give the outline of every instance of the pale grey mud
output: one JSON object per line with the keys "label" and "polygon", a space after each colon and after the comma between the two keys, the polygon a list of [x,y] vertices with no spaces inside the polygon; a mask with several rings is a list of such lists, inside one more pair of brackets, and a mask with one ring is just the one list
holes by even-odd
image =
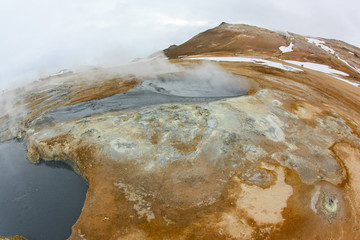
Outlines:
{"label": "pale grey mud", "polygon": [[247,95],[247,90],[240,83],[247,80],[243,78],[236,77],[230,74],[224,78],[220,79],[213,79],[217,76],[210,76],[206,78],[200,78],[194,74],[185,73],[168,74],[145,80],[142,84],[127,92],[114,95],[109,97],[87,101],[67,106],[62,106],[36,119],[33,123],[34,125],[50,123],[54,121],[61,121],[87,117],[92,115],[115,111],[135,110],[146,107],[156,105],[174,103],[197,103],[215,101],[221,99]]}

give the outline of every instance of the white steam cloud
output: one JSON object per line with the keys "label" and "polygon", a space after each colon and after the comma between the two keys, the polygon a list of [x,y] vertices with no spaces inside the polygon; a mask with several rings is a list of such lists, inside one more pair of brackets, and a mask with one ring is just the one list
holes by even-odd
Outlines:
{"label": "white steam cloud", "polygon": [[28,82],[55,73],[62,69],[77,71],[80,66],[113,66],[126,63],[137,57],[143,57],[174,44],[180,44],[202,31],[216,26],[223,21],[231,23],[244,23],[272,29],[294,32],[300,34],[340,39],[351,43],[360,46],[360,34],[358,30],[360,2],[356,0],[349,0],[345,3],[337,0],[301,0],[285,1],[271,0],[258,2],[253,0],[195,1],[186,0],[180,1],[165,1],[161,0],[145,1],[114,0],[105,2],[101,0],[69,0],[57,1],[35,0],[2,0],[0,4],[0,91],[14,87],[19,82]]}
{"label": "white steam cloud", "polygon": [[[114,67],[102,68],[85,68],[78,72],[67,73],[36,81],[17,89],[7,92],[0,97],[0,121],[8,121],[7,129],[1,129],[8,131],[12,136],[16,136],[22,128],[18,124],[18,119],[25,116],[30,110],[22,101],[32,91],[38,92],[47,91],[50,89],[56,89],[64,85],[74,85],[80,79],[91,85],[93,80],[98,82],[104,80],[118,78],[125,78],[130,75],[144,81],[143,86],[153,91],[170,95],[188,97],[233,97],[245,94],[251,88],[251,83],[247,78],[231,74],[227,72],[218,65],[213,63],[207,62],[200,64],[194,64],[189,67],[185,67],[180,64],[176,64],[170,63],[164,55],[160,54],[152,59],[143,59],[137,62]],[[5,127],[3,123],[1,127]]]}

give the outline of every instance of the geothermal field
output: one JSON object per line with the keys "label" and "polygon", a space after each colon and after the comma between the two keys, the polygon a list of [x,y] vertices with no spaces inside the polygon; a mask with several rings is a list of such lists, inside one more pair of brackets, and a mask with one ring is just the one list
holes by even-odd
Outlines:
{"label": "geothermal field", "polygon": [[7,236],[0,239],[68,239],[72,240],[173,239],[360,239],[360,49],[342,41],[274,31],[247,25],[223,23],[216,27],[200,33],[181,45],[173,45],[159,53],[123,66],[95,68],[84,71],[65,71],[38,80],[20,88],[3,93],[0,121],[0,199],[0,235]]}

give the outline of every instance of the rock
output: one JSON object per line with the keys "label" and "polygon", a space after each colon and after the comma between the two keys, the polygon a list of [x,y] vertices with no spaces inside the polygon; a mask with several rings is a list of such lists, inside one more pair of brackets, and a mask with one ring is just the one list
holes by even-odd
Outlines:
{"label": "rock", "polygon": [[0,240],[27,240],[27,239],[21,236],[17,235],[15,236],[10,236],[6,237],[0,236]]}

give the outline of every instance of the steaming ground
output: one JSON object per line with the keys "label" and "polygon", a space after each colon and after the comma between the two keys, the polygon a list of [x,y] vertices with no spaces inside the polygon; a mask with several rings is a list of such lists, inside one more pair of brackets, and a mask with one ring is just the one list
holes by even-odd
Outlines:
{"label": "steaming ground", "polygon": [[[229,74],[224,78],[218,78],[220,72],[209,78],[202,78],[196,75],[191,71],[168,74],[164,74],[156,78],[145,80],[137,87],[125,93],[121,93],[108,97],[100,99],[96,99],[78,103],[68,106],[61,106],[54,110],[49,112],[44,115],[34,119],[33,125],[44,124],[48,124],[52,122],[69,120],[78,118],[82,118],[97,114],[101,114],[113,111],[124,111],[137,110],[156,105],[164,104],[185,103],[189,104],[216,101],[224,98],[239,97],[247,94],[247,90],[240,83],[247,83],[247,79],[233,76]],[[228,82],[228,85],[222,84]],[[205,69],[210,70],[207,66]]]}
{"label": "steaming ground", "polygon": [[[106,80],[110,78],[117,78],[131,75],[140,78],[147,76],[154,76],[157,74],[172,72],[181,71],[181,67],[169,64],[164,55],[159,55],[158,57],[150,59],[144,59],[140,62],[131,63],[117,66],[116,67],[98,68],[93,68],[85,67],[75,70],[63,73],[64,74],[49,75],[39,78],[26,81],[14,81],[14,84],[9,85],[6,89],[1,89],[0,100],[0,118],[8,114],[12,116],[18,114],[19,111],[26,110],[26,106],[19,101],[20,98],[25,96],[32,91],[40,92],[58,88],[62,85],[68,86],[71,85],[76,85],[76,81],[83,81],[87,84],[90,85],[97,81]],[[45,82],[47,86],[43,87]]]}
{"label": "steaming ground", "polygon": [[217,98],[226,97],[231,97],[240,96],[245,94],[250,85],[250,81],[244,77],[235,76],[226,72],[218,66],[210,63],[205,63],[195,68],[185,70],[182,72],[178,72],[173,74],[161,75],[156,78],[144,81],[143,86],[151,91],[152,91],[169,95],[187,97],[219,97]]}
{"label": "steaming ground", "polygon": [[[0,139],[11,139],[19,134],[19,129],[25,129],[34,124],[42,124],[60,120],[68,120],[78,117],[83,117],[113,111],[121,111],[168,103],[194,103],[219,100],[218,99],[245,95],[252,84],[248,78],[230,74],[216,64],[205,62],[189,66],[178,64],[171,64],[164,55],[159,54],[155,57],[144,59],[130,64],[107,68],[100,68],[77,72],[66,72],[38,80],[15,90],[9,91],[2,95],[0,108],[1,116],[9,121],[0,132]],[[21,125],[26,123],[26,127]]]}
{"label": "steaming ground", "polygon": [[[172,46],[164,52],[172,59],[171,64],[163,57],[144,60],[125,66],[62,74],[39,80],[28,89],[11,92],[16,100],[13,108],[7,107],[11,114],[1,118],[0,141],[14,138],[27,140],[27,159],[34,163],[44,160],[71,160],[75,169],[89,184],[83,211],[73,228],[70,240],[89,239],[253,239],[360,239],[359,173],[360,139],[359,126],[360,105],[359,71],[360,49],[340,41],[323,39],[320,47],[301,36],[290,33],[284,34],[246,25],[223,24],[200,34],[180,46]],[[302,62],[312,61],[340,72],[335,73],[309,68],[306,64],[295,66],[287,60]],[[291,45],[293,51],[281,51],[278,47]],[[341,71],[343,79],[353,84],[338,79]]]}

